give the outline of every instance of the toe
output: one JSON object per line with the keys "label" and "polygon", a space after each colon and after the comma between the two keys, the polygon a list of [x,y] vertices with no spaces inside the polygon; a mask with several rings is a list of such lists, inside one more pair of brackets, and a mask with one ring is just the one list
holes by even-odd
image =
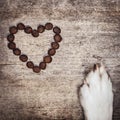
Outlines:
{"label": "toe", "polygon": [[87,83],[91,86],[89,87],[95,88],[99,86],[101,77],[100,76],[100,64],[94,64],[93,68],[86,78]]}
{"label": "toe", "polygon": [[83,98],[87,98],[89,94],[89,88],[87,84],[85,83],[84,83],[80,90],[81,91],[81,95]]}
{"label": "toe", "polygon": [[100,73],[100,74],[104,74],[102,73],[106,72],[105,67],[101,62]]}
{"label": "toe", "polygon": [[109,80],[109,76],[106,70],[104,65],[101,63],[100,72],[102,79],[103,80]]}

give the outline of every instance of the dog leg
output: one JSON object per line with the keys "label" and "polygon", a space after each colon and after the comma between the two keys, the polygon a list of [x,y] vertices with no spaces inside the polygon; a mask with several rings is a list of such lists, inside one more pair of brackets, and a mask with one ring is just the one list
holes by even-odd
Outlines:
{"label": "dog leg", "polygon": [[80,91],[80,101],[82,106],[85,113],[86,120],[112,120],[113,106],[113,98],[112,85],[110,77],[107,73],[104,66],[101,64],[95,64],[93,68],[89,74],[87,76],[85,81],[84,79],[84,84],[81,86]]}

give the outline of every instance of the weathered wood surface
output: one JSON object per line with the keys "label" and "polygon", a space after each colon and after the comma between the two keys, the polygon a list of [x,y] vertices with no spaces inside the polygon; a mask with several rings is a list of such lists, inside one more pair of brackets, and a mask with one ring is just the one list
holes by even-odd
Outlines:
{"label": "weathered wood surface", "polygon": [[[58,120],[82,120],[83,116],[79,104],[77,97],[77,86],[81,84],[85,76],[84,71],[88,70],[94,63],[99,62],[97,58],[101,57],[103,61],[112,78],[115,91],[114,111],[113,120],[120,120],[120,1],[118,0],[93,0],[95,1],[87,0],[28,0],[0,0],[0,68],[0,120],[49,120],[55,119]],[[8,34],[8,30],[9,26],[15,25],[20,22],[22,22],[35,28],[40,24],[44,24],[47,22],[51,22],[55,25],[59,26],[62,30],[63,41],[60,44],[60,48],[56,54],[53,58],[53,62],[48,65],[46,70],[41,72],[40,74],[35,74],[30,70],[26,68],[25,64],[19,61],[18,57],[14,56],[10,50],[7,47],[6,35]],[[51,41],[53,41],[53,34],[51,31],[47,31],[38,38],[34,38],[29,35],[24,34],[24,32],[19,32],[16,36],[16,40],[17,46],[21,48],[23,53],[27,54],[30,60],[33,60],[36,64],[42,60],[42,56],[46,54],[46,52],[50,46]]]}

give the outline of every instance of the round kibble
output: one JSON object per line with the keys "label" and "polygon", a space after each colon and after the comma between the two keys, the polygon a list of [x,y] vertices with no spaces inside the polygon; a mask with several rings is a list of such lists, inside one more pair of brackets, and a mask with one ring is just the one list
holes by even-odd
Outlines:
{"label": "round kibble", "polygon": [[16,34],[18,30],[17,27],[13,26],[9,28],[9,32],[12,34]]}
{"label": "round kibble", "polygon": [[45,68],[46,70],[46,63],[45,62],[41,62],[39,65],[40,68],[44,70]]}
{"label": "round kibble", "polygon": [[57,34],[60,34],[61,33],[61,29],[60,28],[56,26],[56,27],[53,28],[53,32]]}
{"label": "round kibble", "polygon": [[19,59],[23,62],[26,62],[28,59],[29,58],[25,55],[20,55]]}
{"label": "round kibble", "polygon": [[33,30],[32,33],[33,38],[34,37],[38,37],[39,35],[38,31],[37,30]]}
{"label": "round kibble", "polygon": [[52,61],[52,57],[50,56],[45,56],[44,58],[44,62],[47,63],[53,62]]}
{"label": "round kibble", "polygon": [[52,48],[57,49],[59,48],[59,44],[56,42],[52,42],[51,45]]}
{"label": "round kibble", "polygon": [[52,56],[55,55],[56,51],[54,48],[52,48],[48,50],[48,55]]}
{"label": "round kibble", "polygon": [[54,39],[56,42],[60,42],[62,39],[62,37],[58,34],[57,33],[54,37]]}
{"label": "round kibble", "polygon": [[30,26],[26,26],[28,27],[24,27],[26,28],[24,29],[25,33],[29,34],[32,33],[32,28]]}
{"label": "round kibble", "polygon": [[14,42],[10,42],[9,44],[8,42],[8,48],[11,49],[15,49],[16,48],[16,44]]}
{"label": "round kibble", "polygon": [[15,38],[16,37],[12,34],[10,34],[7,36],[7,40],[10,42],[13,42]]}
{"label": "round kibble", "polygon": [[37,29],[37,30],[39,33],[43,33],[45,31],[45,27],[43,25],[39,25]]}
{"label": "round kibble", "polygon": [[17,26],[18,30],[24,30],[25,26],[23,23],[18,23]]}
{"label": "round kibble", "polygon": [[21,54],[21,50],[17,48],[15,48],[14,50],[13,48],[13,53],[16,55],[20,55]]}
{"label": "round kibble", "polygon": [[51,23],[46,23],[45,26],[46,31],[47,30],[51,30],[53,28],[53,24]]}
{"label": "round kibble", "polygon": [[40,71],[40,70],[39,66],[34,66],[33,69],[34,72],[39,73]]}
{"label": "round kibble", "polygon": [[27,67],[29,68],[33,68],[34,66],[33,62],[32,61],[28,61],[26,64]]}

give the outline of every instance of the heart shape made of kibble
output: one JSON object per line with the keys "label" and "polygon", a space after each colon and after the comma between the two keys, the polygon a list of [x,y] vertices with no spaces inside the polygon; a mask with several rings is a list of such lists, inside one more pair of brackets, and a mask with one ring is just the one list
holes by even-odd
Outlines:
{"label": "heart shape made of kibble", "polygon": [[[30,26],[26,26],[22,23],[18,23],[17,26],[13,26],[9,28],[9,30],[10,34],[7,36],[8,44],[8,48],[12,50],[13,50],[13,54],[19,56],[19,58],[22,62],[26,62],[26,66],[29,68],[33,69],[33,72],[39,73],[41,70],[45,70],[46,68],[46,64],[52,62],[52,56],[55,55],[56,51],[59,47],[59,42],[61,42],[62,38],[60,34],[61,33],[61,29],[57,26],[53,27],[53,24],[48,22],[49,23],[47,23],[44,25],[40,25],[36,28],[38,29],[32,29],[32,27]],[[34,37],[39,37],[39,34],[44,32],[46,30],[53,30],[54,34],[55,32],[54,38],[54,42],[51,43],[51,47],[48,51],[46,56],[43,57],[43,61],[39,63],[38,67],[36,64],[35,66],[33,62],[28,60],[28,56],[24,54],[21,54],[21,50],[18,48],[17,48],[14,39],[15,41],[15,35],[18,31],[19,30],[25,30],[23,31],[27,34],[31,34]]]}

